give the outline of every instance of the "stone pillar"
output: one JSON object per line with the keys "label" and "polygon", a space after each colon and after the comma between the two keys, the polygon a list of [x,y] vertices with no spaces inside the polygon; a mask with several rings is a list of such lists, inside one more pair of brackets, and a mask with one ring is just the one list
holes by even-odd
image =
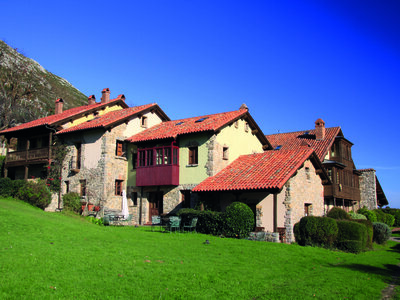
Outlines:
{"label": "stone pillar", "polygon": [[285,185],[286,189],[285,193],[285,197],[284,204],[286,209],[284,225],[286,230],[286,242],[288,243],[292,243],[293,239],[293,235],[292,216],[292,203],[291,192],[290,179]]}

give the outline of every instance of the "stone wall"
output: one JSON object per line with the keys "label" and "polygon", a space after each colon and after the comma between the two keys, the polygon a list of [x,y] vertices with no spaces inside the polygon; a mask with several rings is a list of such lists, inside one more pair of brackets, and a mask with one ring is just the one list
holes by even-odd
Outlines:
{"label": "stone wall", "polygon": [[378,207],[377,204],[376,180],[376,171],[372,169],[368,169],[366,170],[362,170],[362,175],[358,178],[360,178],[359,185],[360,183],[360,207],[365,207],[370,210],[376,209]]}

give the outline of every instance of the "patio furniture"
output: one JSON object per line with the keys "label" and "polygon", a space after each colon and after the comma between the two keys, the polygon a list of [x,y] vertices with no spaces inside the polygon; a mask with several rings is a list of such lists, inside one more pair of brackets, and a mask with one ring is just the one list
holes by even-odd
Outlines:
{"label": "patio furniture", "polygon": [[154,227],[157,226],[159,226],[161,230],[162,223],[161,218],[160,216],[152,216],[152,221],[151,228],[152,226],[152,231],[154,231]]}
{"label": "patio furniture", "polygon": [[196,234],[196,227],[198,219],[197,217],[193,218],[189,223],[185,224],[184,223],[183,230],[183,231],[187,230],[191,232],[195,232]]}
{"label": "patio furniture", "polygon": [[180,231],[180,226],[181,218],[179,217],[173,216],[171,217],[170,217],[168,222],[165,228],[165,229],[171,233],[173,231]]}

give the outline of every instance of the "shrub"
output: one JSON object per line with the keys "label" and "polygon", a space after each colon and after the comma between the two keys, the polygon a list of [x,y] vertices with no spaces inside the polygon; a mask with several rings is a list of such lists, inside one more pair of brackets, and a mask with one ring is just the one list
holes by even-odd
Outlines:
{"label": "shrub", "polygon": [[42,179],[37,181],[28,181],[23,187],[19,189],[17,196],[19,199],[29,203],[34,206],[38,207],[42,209],[46,208],[51,202],[51,193],[46,184]]}
{"label": "shrub", "polygon": [[390,227],[392,227],[394,225],[395,221],[395,216],[394,216],[390,214],[386,214],[386,224]]}
{"label": "shrub", "polygon": [[79,213],[81,212],[81,208],[82,204],[80,200],[81,198],[79,194],[75,192],[70,192],[68,193],[63,195],[62,199],[63,201],[63,208],[69,210]]}
{"label": "shrub", "polygon": [[331,218],[323,217],[319,217],[309,216],[307,217],[303,217],[300,222],[295,224],[294,229],[294,233],[296,241],[299,245],[306,246],[306,245],[317,246],[332,247],[336,239],[338,232],[338,228],[335,220]]}
{"label": "shrub", "polygon": [[365,225],[367,229],[368,238],[366,243],[366,247],[370,249],[374,248],[373,247],[373,224],[371,221],[363,219],[356,219],[352,221]]}
{"label": "shrub", "polygon": [[373,241],[377,243],[378,244],[384,244],[390,238],[391,234],[391,233],[390,229],[388,225],[380,222],[377,222],[373,223]]}
{"label": "shrub", "polygon": [[382,209],[375,209],[374,211],[377,217],[377,222],[384,223],[390,227],[393,226],[395,219],[393,218],[395,217],[390,214],[385,213]]}
{"label": "shrub", "polygon": [[9,178],[0,178],[0,195],[3,196],[8,197],[8,196],[12,197],[16,197],[20,188],[25,185],[26,181],[24,180],[12,180]]}
{"label": "shrub", "polygon": [[367,217],[365,215],[356,213],[352,211],[350,212],[349,213],[349,214],[351,218],[351,219],[356,220],[367,220]]}
{"label": "shrub", "polygon": [[332,207],[327,214],[327,217],[338,220],[347,220],[351,219],[348,213],[342,209],[338,207]]}
{"label": "shrub", "polygon": [[366,225],[360,224],[356,223],[358,222],[343,220],[337,220],[338,234],[336,244],[337,248],[347,252],[358,253],[365,250],[367,244],[368,238],[368,234]]}
{"label": "shrub", "polygon": [[249,233],[254,229],[254,223],[255,223],[253,210],[251,210],[249,206],[241,202],[234,202],[227,207],[224,215],[225,223],[225,233],[227,236],[243,238],[247,237]]}
{"label": "shrub", "polygon": [[396,209],[388,207],[382,209],[382,211],[395,217],[395,220],[393,226],[400,227],[400,209]]}
{"label": "shrub", "polygon": [[373,222],[377,222],[377,217],[374,211],[369,210],[364,207],[365,208],[360,208],[357,212],[357,213],[362,214],[367,217],[367,219],[373,223]]}
{"label": "shrub", "polygon": [[202,211],[191,209],[182,209],[177,212],[177,216],[181,217],[182,223],[186,223],[196,216],[198,220],[196,227],[196,231],[200,233],[218,235],[223,233],[224,215],[222,212],[206,211]]}

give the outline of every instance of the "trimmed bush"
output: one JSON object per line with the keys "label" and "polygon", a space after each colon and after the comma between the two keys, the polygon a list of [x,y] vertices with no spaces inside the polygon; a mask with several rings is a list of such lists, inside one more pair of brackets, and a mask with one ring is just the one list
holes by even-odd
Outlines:
{"label": "trimmed bush", "polygon": [[396,209],[388,207],[387,207],[383,209],[382,210],[382,211],[395,217],[395,220],[393,226],[398,227],[400,227],[400,209]]}
{"label": "trimmed bush", "polygon": [[70,192],[68,193],[63,195],[62,199],[63,201],[63,208],[69,210],[73,211],[77,213],[80,213],[82,208],[81,198],[79,194],[75,192]]}
{"label": "trimmed bush", "polygon": [[351,219],[356,220],[367,220],[367,217],[365,215],[356,213],[352,211],[350,211],[349,214],[351,218]]}
{"label": "trimmed bush", "polygon": [[191,209],[186,208],[178,211],[177,214],[181,218],[181,222],[184,224],[191,220],[192,218],[197,217],[198,221],[196,225],[196,231],[200,233],[218,235],[223,233],[224,221],[224,215],[222,212],[206,211],[202,211]]}
{"label": "trimmed bush", "polygon": [[26,182],[25,180],[12,180],[9,178],[0,178],[0,195],[6,197],[16,197],[20,188],[24,186]]}
{"label": "trimmed bush", "polygon": [[373,224],[373,241],[377,243],[378,244],[384,244],[389,239],[391,235],[391,231],[388,225],[380,222],[376,222],[374,223]]}
{"label": "trimmed bush", "polygon": [[323,217],[308,216],[302,218],[299,223],[296,223],[294,227],[294,233],[297,244],[304,246],[308,245],[313,246],[321,246],[329,248],[333,246],[337,236],[338,232],[338,228],[335,220],[331,218]]}
{"label": "trimmed bush", "polygon": [[366,247],[370,249],[374,248],[373,247],[373,223],[368,220],[360,219],[355,219],[351,221],[353,221],[365,225],[367,229],[368,238],[366,243]]}
{"label": "trimmed bush", "polygon": [[51,203],[51,193],[46,184],[42,179],[37,181],[30,181],[26,182],[24,186],[19,189],[17,196],[19,199],[39,208],[44,209]]}
{"label": "trimmed bush", "polygon": [[369,210],[364,207],[365,208],[360,208],[357,212],[357,213],[362,214],[367,217],[367,219],[373,223],[373,222],[377,222],[377,217],[374,211]]}
{"label": "trimmed bush", "polygon": [[327,217],[338,220],[349,220],[351,219],[348,213],[342,209],[338,207],[332,207],[327,214]]}
{"label": "trimmed bush", "polygon": [[243,238],[247,237],[250,232],[254,229],[255,220],[254,219],[254,214],[252,210],[251,210],[249,206],[241,202],[234,202],[227,207],[224,215],[225,219],[225,232],[226,236]]}
{"label": "trimmed bush", "polygon": [[367,244],[368,238],[368,234],[366,225],[360,224],[356,223],[358,222],[343,220],[337,220],[338,232],[336,244],[337,248],[345,252],[358,253],[365,250]]}

